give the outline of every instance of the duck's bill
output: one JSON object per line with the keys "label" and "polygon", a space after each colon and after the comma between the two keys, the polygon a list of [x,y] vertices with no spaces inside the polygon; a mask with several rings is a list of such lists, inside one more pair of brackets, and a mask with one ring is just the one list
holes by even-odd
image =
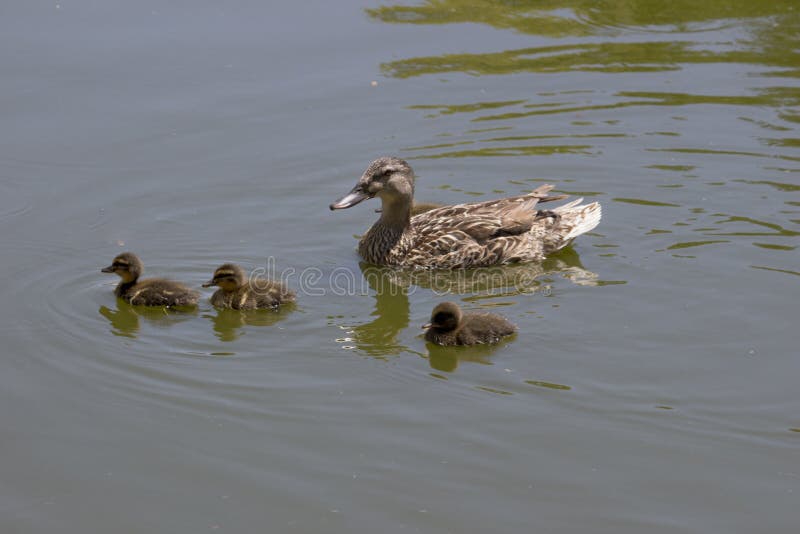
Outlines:
{"label": "duck's bill", "polygon": [[424,330],[426,330],[432,328],[433,324],[431,323],[427,323],[423,325],[420,327]]}
{"label": "duck's bill", "polygon": [[371,197],[362,191],[358,185],[352,191],[335,202],[330,205],[330,209],[332,210],[349,208]]}
{"label": "duck's bill", "polygon": [[211,287],[216,285],[216,282],[213,280],[209,280],[209,281],[202,284],[202,287],[205,288]]}
{"label": "duck's bill", "polygon": [[104,268],[101,269],[101,272],[106,273],[113,273],[114,271],[114,269],[113,264],[112,266],[108,266]]}

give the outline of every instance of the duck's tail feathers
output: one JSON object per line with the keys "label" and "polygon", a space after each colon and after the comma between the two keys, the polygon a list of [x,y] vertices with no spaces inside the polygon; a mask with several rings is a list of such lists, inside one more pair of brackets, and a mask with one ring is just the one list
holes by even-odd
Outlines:
{"label": "duck's tail feathers", "polygon": [[558,217],[553,221],[554,239],[548,241],[545,246],[551,250],[547,253],[563,248],[571,243],[576,237],[592,230],[599,224],[602,216],[602,206],[597,202],[581,205],[584,199],[580,198],[552,210]]}
{"label": "duck's tail feathers", "polygon": [[560,200],[567,198],[569,195],[565,194],[551,195],[547,195],[555,186],[551,184],[545,184],[540,186],[529,193],[527,196],[533,197],[535,199],[535,203],[542,203]]}

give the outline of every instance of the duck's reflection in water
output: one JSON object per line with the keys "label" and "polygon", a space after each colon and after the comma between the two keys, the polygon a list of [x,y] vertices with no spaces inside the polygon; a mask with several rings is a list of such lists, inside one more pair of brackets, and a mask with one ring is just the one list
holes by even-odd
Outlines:
{"label": "duck's reflection in water", "polygon": [[213,314],[209,313],[202,316],[212,321],[215,334],[220,341],[227,342],[233,341],[241,337],[243,326],[271,326],[286,318],[295,307],[291,303],[275,309],[240,310],[224,309],[215,309]]}
{"label": "duck's reflection in water", "polygon": [[100,306],[98,313],[109,321],[112,334],[123,337],[136,338],[140,328],[140,319],[144,318],[149,324],[159,327],[166,327],[186,320],[197,315],[196,308],[175,308],[134,306],[120,298],[116,298],[116,309]]}
{"label": "duck's reflection in water", "polygon": [[349,333],[350,339],[358,349],[372,356],[382,357],[410,350],[407,346],[400,344],[397,339],[400,332],[409,325],[410,307],[408,296],[409,287],[397,284],[391,273],[395,272],[391,268],[374,266],[361,262],[360,267],[364,278],[375,293],[375,308],[370,315],[375,318],[369,322],[353,327]]}
{"label": "duck's reflection in water", "polygon": [[[583,267],[577,252],[568,247],[542,263],[519,264],[479,269],[447,271],[404,271],[386,267],[378,267],[364,263],[360,265],[363,277],[374,294],[375,304],[370,321],[348,329],[348,337],[342,342],[351,343],[358,350],[368,355],[383,358],[405,352],[426,356],[400,342],[400,334],[410,323],[409,294],[419,290],[431,290],[439,296],[462,294],[469,298],[488,299],[494,296],[507,298],[518,296],[522,298],[546,289],[551,277],[560,276],[580,285],[595,285],[598,279],[597,275]],[[458,367],[458,361],[471,361],[488,364],[490,355],[516,336],[495,345],[484,345],[472,347],[440,347],[427,343],[430,366],[442,371],[451,371]],[[411,325],[416,330],[420,325]]]}
{"label": "duck's reflection in water", "polygon": [[522,263],[474,269],[405,271],[385,269],[382,275],[392,284],[409,289],[416,287],[433,290],[436,295],[464,294],[477,297],[512,296],[535,293],[543,289],[543,282],[555,276],[559,276],[579,285],[598,285],[598,275],[584,268],[576,251],[569,246],[541,263]]}

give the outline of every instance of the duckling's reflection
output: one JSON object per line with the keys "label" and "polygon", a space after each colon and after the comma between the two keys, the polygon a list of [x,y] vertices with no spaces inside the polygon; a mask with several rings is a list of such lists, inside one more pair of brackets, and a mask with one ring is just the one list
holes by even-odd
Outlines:
{"label": "duckling's reflection", "polygon": [[209,314],[205,314],[202,316],[212,320],[214,333],[220,341],[227,342],[233,341],[237,339],[241,336],[241,330],[245,325],[250,326],[271,326],[286,318],[294,307],[291,303],[276,309],[238,310],[228,309],[215,309],[215,315]]}
{"label": "duckling's reflection", "polygon": [[490,357],[493,353],[513,340],[517,336],[515,335],[494,344],[463,346],[440,346],[429,342],[425,344],[428,350],[428,359],[430,367],[436,370],[444,372],[453,372],[458,368],[459,362],[464,361],[478,363],[486,365],[491,365]]}
{"label": "duckling's reflection", "polygon": [[409,325],[410,309],[408,294],[408,287],[396,283],[395,272],[391,268],[375,266],[362,262],[360,266],[364,278],[375,293],[375,309],[371,314],[375,319],[367,323],[356,326],[351,331],[352,339],[358,349],[372,356],[386,356],[409,350],[408,348],[397,341],[398,333]]}
{"label": "duckling's reflection", "polygon": [[140,317],[158,326],[168,326],[186,320],[191,317],[197,315],[196,310],[191,308],[183,309],[169,309],[161,307],[135,306],[118,297],[116,303],[117,309],[112,309],[105,306],[100,306],[98,313],[108,320],[111,326],[111,333],[118,336],[136,338],[140,328]]}

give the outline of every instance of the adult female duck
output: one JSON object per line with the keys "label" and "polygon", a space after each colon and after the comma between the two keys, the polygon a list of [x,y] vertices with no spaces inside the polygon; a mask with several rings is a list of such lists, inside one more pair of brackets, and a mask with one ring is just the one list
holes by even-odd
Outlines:
{"label": "adult female duck", "polygon": [[370,164],[351,192],[329,206],[332,210],[349,208],[368,198],[378,197],[382,200],[381,217],[360,240],[358,250],[363,259],[372,264],[414,268],[450,269],[485,266],[525,261],[541,261],[549,254],[566,246],[576,237],[595,228],[601,219],[601,206],[596,202],[584,205],[581,198],[549,211],[536,210],[537,203],[564,199],[565,195],[547,196],[553,185],[543,185],[528,194],[503,199],[441,207],[411,216],[414,188],[414,172],[405,160],[394,157],[381,157]]}

